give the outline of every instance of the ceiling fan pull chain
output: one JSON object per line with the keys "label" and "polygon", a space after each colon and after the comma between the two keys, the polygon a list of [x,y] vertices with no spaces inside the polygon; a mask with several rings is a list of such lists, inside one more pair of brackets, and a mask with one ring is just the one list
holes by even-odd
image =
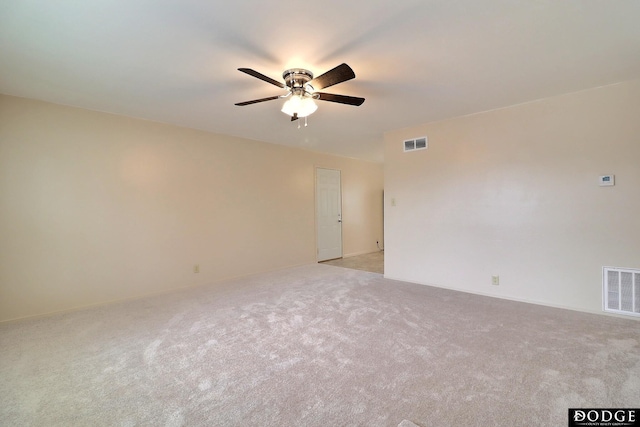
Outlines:
{"label": "ceiling fan pull chain", "polygon": [[308,125],[307,120],[307,116],[305,116],[305,122],[304,126],[307,127]]}

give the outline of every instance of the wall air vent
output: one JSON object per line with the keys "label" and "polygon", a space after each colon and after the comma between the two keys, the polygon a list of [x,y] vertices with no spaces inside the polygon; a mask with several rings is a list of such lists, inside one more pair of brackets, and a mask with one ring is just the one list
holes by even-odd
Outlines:
{"label": "wall air vent", "polygon": [[426,135],[425,137],[421,137],[404,141],[403,144],[404,152],[426,149],[428,146],[428,141]]}
{"label": "wall air vent", "polygon": [[603,310],[614,313],[640,317],[640,270],[632,269],[626,269],[611,267],[603,267]]}

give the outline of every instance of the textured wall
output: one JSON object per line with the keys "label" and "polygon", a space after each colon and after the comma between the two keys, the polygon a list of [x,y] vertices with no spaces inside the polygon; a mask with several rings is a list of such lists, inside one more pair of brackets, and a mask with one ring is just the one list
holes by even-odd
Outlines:
{"label": "textured wall", "polygon": [[[382,238],[382,165],[326,155],[157,123],[0,95],[0,321],[166,291],[289,266],[315,262],[314,179],[317,165],[343,170],[344,255],[376,251],[375,241]],[[193,265],[200,264],[200,274],[193,274]]]}
{"label": "textured wall", "polygon": [[[385,135],[385,277],[490,295],[596,312],[601,310],[602,266],[640,267],[640,82],[631,81],[487,112],[391,132]],[[402,153],[402,140],[425,135],[430,139],[428,150]],[[615,174],[615,187],[599,187],[598,177],[605,174]],[[491,275],[500,275],[500,286],[491,285]]]}

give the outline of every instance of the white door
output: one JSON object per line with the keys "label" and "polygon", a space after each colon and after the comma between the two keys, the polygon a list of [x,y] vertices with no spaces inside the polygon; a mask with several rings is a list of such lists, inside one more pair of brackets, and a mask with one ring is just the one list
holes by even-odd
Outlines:
{"label": "white door", "polygon": [[316,168],[316,210],[317,232],[317,246],[318,261],[323,261],[342,257],[342,225],[341,202],[341,174],[339,170],[324,169]]}

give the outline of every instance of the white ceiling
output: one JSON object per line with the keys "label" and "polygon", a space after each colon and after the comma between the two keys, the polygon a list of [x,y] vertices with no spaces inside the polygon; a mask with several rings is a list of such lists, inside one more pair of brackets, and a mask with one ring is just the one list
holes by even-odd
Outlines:
{"label": "white ceiling", "polygon": [[[382,162],[382,139],[386,131],[632,79],[640,78],[640,1],[636,0],[351,0],[330,0],[311,2],[272,0],[86,0],[0,0],[0,89],[2,93],[141,118],[219,133]],[[319,75],[345,61],[356,72],[356,79],[323,90],[327,92],[367,98],[361,107],[319,101],[319,110],[309,118],[309,127],[299,128],[280,112],[281,100],[240,107],[233,103],[284,93],[276,87],[237,71],[239,67],[251,68],[279,80],[285,68],[304,67]]]}

